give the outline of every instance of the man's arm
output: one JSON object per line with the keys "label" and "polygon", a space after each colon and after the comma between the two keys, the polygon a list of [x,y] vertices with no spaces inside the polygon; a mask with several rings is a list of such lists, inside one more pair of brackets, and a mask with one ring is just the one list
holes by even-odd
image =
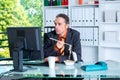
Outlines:
{"label": "man's arm", "polygon": [[80,37],[80,33],[78,32],[76,32],[74,36],[72,49],[75,53],[76,51],[78,61],[82,61],[81,56],[82,58],[81,53],[81,48]]}
{"label": "man's arm", "polygon": [[49,39],[50,36],[46,33],[44,35],[44,54],[45,58],[49,56],[57,56],[58,52],[54,50],[54,44],[53,43],[55,42]]}
{"label": "man's arm", "polygon": [[44,55],[46,59],[48,56],[55,56],[56,58],[57,63],[58,62],[62,62],[67,59],[68,59],[68,56],[64,55],[65,56],[61,56],[58,52],[58,51],[55,50],[54,46],[55,46],[57,42],[49,39],[50,37],[46,32],[44,35]]}

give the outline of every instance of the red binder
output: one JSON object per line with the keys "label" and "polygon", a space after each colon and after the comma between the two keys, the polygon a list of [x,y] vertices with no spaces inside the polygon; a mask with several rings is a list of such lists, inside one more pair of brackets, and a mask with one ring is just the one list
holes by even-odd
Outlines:
{"label": "red binder", "polygon": [[62,5],[68,5],[68,0],[62,0]]}

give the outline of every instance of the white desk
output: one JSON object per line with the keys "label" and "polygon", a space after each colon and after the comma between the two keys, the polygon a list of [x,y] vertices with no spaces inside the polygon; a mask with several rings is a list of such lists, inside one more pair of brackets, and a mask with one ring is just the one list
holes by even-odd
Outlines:
{"label": "white desk", "polygon": [[[89,78],[89,79],[92,78],[120,78],[120,64],[119,62],[111,61],[106,61],[106,62],[108,66],[108,70],[102,71],[95,71],[87,72],[83,71],[80,67],[83,65],[87,64],[88,63],[79,62],[75,64],[72,66],[66,66],[65,64],[57,63],[55,65],[55,69],[51,69],[47,66],[38,66],[24,65],[24,69],[27,69],[27,71],[23,72],[12,72],[5,74],[1,77],[1,79],[6,77],[9,78],[15,79],[24,78],[51,78],[49,77],[62,78],[60,77],[65,78]],[[10,70],[13,69],[12,65],[7,66],[9,65],[5,66],[0,66],[0,73],[2,73]],[[90,62],[89,64],[91,64]]]}

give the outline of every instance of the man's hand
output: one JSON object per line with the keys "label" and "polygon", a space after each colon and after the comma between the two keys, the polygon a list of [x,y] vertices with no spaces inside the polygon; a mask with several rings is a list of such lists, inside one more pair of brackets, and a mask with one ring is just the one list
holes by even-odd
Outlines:
{"label": "man's hand", "polygon": [[48,58],[44,58],[44,62],[48,62]]}
{"label": "man's hand", "polygon": [[[55,60],[57,62],[59,62],[59,57],[56,57]],[[44,62],[48,62],[48,57],[44,59]]]}
{"label": "man's hand", "polygon": [[56,45],[59,49],[63,47],[64,45],[64,41],[57,41]]}

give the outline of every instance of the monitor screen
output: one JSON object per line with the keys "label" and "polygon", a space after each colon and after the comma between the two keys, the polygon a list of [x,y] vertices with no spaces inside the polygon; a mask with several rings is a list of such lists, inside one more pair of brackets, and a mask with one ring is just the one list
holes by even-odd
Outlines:
{"label": "monitor screen", "polygon": [[8,41],[10,53],[10,57],[13,57],[13,51],[16,50],[22,50],[23,52],[23,59],[32,60],[43,60],[44,58],[43,48],[42,41],[41,31],[40,27],[8,27],[7,30],[8,37]]}

